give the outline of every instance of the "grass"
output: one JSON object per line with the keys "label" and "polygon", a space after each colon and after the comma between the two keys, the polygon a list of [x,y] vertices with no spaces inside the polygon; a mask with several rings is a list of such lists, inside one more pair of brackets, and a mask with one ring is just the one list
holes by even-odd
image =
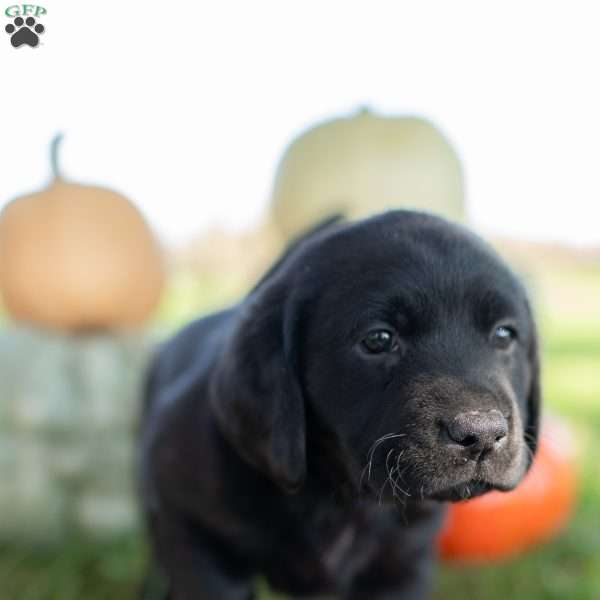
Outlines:
{"label": "grass", "polygon": [[96,544],[88,543],[83,540],[74,540],[66,544],[58,550],[54,548],[32,550],[24,547],[0,547],[0,600],[121,600],[137,598],[139,575],[142,571],[146,555],[146,550],[141,540],[132,538],[114,541],[110,543]]}
{"label": "grass", "polygon": [[[582,449],[581,486],[577,510],[567,529],[560,537],[528,554],[503,564],[480,567],[440,567],[434,600],[504,600],[508,597],[518,600],[590,600],[600,596],[600,314],[581,315],[575,309],[566,314],[551,314],[543,321],[544,345],[544,383],[546,406],[567,418],[575,429]],[[147,550],[139,538],[95,544],[75,539],[59,549],[34,549],[0,545],[0,600],[126,600],[135,597]],[[193,295],[197,292],[192,281],[182,279],[177,282],[178,291],[163,308],[163,319],[170,315],[178,322],[195,309]],[[260,600],[276,600],[268,591],[261,591]],[[593,281],[594,290],[598,288],[600,272]]]}

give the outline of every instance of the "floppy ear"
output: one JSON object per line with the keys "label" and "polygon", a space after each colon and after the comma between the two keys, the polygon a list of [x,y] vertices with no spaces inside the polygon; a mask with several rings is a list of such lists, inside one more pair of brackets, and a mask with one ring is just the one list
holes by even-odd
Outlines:
{"label": "floppy ear", "polygon": [[264,285],[264,283],[270,280],[282,270],[288,263],[293,254],[306,242],[312,240],[319,234],[340,224],[344,218],[342,214],[334,214],[321,221],[302,233],[288,244],[284,252],[279,258],[259,280],[249,293],[251,294]]}
{"label": "floppy ear", "polygon": [[527,401],[527,423],[525,429],[525,437],[527,444],[533,453],[537,450],[541,407],[540,356],[537,330],[534,323],[532,337],[528,352],[528,356],[531,372],[531,379]]}
{"label": "floppy ear", "polygon": [[245,460],[271,479],[286,492],[292,493],[301,487],[306,475],[305,410],[301,389],[296,373],[295,354],[298,317],[294,303],[285,285],[270,282],[249,296],[240,308],[241,313],[217,366],[212,384],[211,397],[212,408],[223,434]]}

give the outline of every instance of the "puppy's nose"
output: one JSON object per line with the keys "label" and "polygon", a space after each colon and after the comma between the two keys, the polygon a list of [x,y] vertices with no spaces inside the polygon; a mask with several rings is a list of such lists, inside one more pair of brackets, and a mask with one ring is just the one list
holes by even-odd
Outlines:
{"label": "puppy's nose", "polygon": [[506,440],[508,433],[508,422],[498,409],[484,412],[474,411],[459,413],[446,425],[447,434],[451,440],[466,448],[482,453],[500,448]]}

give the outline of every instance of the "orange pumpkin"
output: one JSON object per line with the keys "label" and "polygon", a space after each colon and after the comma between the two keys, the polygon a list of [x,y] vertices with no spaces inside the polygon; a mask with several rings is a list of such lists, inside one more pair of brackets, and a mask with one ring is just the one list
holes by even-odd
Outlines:
{"label": "orange pumpkin", "polygon": [[565,427],[554,422],[545,424],[540,439],[538,451],[531,469],[521,484],[513,491],[507,493],[493,492],[475,499],[451,505],[446,524],[439,539],[439,551],[444,560],[470,562],[486,562],[510,557],[552,537],[564,527],[573,509],[576,493],[576,473],[572,439]]}
{"label": "orange pumpkin", "polygon": [[110,189],[67,182],[58,174],[57,159],[58,136],[52,143],[52,160],[54,179],[45,190],[18,198],[6,205],[0,214],[0,290],[7,310],[15,318],[47,328],[75,331],[130,328],[140,325],[148,318],[159,300],[165,276],[161,252],[148,226],[139,211],[128,199]]}

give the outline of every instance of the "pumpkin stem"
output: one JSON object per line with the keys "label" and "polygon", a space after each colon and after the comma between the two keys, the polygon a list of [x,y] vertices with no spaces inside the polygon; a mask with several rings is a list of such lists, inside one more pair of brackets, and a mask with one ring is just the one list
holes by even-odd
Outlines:
{"label": "pumpkin stem", "polygon": [[52,172],[55,179],[61,179],[60,171],[58,163],[58,151],[61,140],[62,141],[63,137],[62,133],[57,133],[54,137],[51,142],[50,154],[51,166]]}

